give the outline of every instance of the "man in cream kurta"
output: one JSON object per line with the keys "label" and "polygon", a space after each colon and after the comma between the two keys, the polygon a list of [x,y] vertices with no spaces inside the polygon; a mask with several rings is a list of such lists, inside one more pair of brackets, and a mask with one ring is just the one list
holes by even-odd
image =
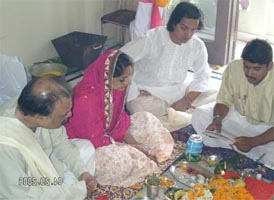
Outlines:
{"label": "man in cream kurta", "polygon": [[[90,176],[84,162],[80,160],[80,154],[77,148],[74,147],[67,137],[65,128],[61,126],[53,128],[46,128],[36,127],[34,133],[32,126],[28,126],[25,120],[26,116],[19,114],[18,106],[16,109],[17,99],[13,99],[1,106],[0,115],[0,157],[1,161],[0,170],[1,177],[0,182],[0,199],[66,199],[70,200],[83,199],[87,196],[87,188],[84,176],[88,177]],[[69,177],[70,186],[64,179],[65,169],[75,176],[72,184],[71,177]],[[59,87],[57,82],[41,78],[43,84],[53,85],[52,87]],[[65,106],[67,101],[61,100]],[[47,116],[53,119],[56,116]],[[68,100],[70,98],[60,97]],[[30,120],[34,121],[37,120],[33,118]]]}
{"label": "man in cream kurta", "polygon": [[266,154],[261,161],[269,167],[274,168],[274,118],[274,74],[272,58],[272,50],[269,44],[262,40],[253,40],[244,48],[242,55],[243,60],[236,60],[230,63],[224,73],[222,79],[222,84],[217,98],[216,105],[212,104],[199,107],[193,112],[192,122],[193,126],[197,133],[203,135],[204,144],[211,146],[230,148],[227,142],[210,138],[203,134],[206,129],[215,131],[224,134],[228,134],[235,138],[234,145],[249,157],[256,160],[262,155]]}

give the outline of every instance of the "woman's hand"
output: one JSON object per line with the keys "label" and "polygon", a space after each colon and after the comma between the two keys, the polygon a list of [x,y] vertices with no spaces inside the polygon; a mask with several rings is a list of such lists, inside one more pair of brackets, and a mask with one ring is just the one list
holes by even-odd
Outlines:
{"label": "woman's hand", "polygon": [[127,132],[126,136],[125,134],[124,142],[129,145],[130,145],[135,148],[143,152],[147,157],[156,162],[157,162],[157,160],[155,156],[150,154],[149,152],[149,148],[146,147],[138,143],[131,134]]}
{"label": "woman's hand", "polygon": [[87,172],[85,172],[81,174],[78,178],[79,181],[83,181],[81,180],[85,181],[87,189],[87,195],[90,196],[91,196],[94,191],[96,190],[98,182],[97,184],[97,182],[93,176],[89,173]]}
{"label": "woman's hand", "polygon": [[156,162],[157,162],[157,158],[153,155],[150,154],[149,149],[145,147],[142,145],[135,143],[137,144],[130,144],[131,146],[137,149],[142,152],[150,159]]}

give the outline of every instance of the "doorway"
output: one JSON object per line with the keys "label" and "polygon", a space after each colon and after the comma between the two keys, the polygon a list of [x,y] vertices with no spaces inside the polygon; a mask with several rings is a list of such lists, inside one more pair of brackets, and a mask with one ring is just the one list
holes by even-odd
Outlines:
{"label": "doorway", "polygon": [[237,34],[238,4],[238,0],[171,0],[170,4],[166,10],[165,20],[169,19],[169,17],[172,11],[179,2],[185,1],[190,2],[194,4],[202,11],[204,18],[204,28],[196,33],[197,36],[203,40],[207,48],[208,54],[208,62],[212,65],[222,65],[226,64],[233,59]]}
{"label": "doorway", "polygon": [[182,1],[187,1],[195,4],[204,12],[205,29],[197,33],[200,38],[204,41],[207,47],[209,56],[209,63],[212,65],[227,65],[231,60],[240,58],[241,53],[247,41],[256,38],[266,39],[268,41],[272,44],[274,51],[274,0],[172,0],[167,10],[165,18],[166,22],[175,5]]}
{"label": "doorway", "polygon": [[239,13],[238,28],[236,46],[234,59],[237,59],[241,57],[241,53],[243,49],[247,42],[255,38],[265,39],[271,44],[274,52],[274,11],[273,13],[274,7],[274,0],[242,0],[239,2],[248,2],[248,6],[243,8],[239,4]]}

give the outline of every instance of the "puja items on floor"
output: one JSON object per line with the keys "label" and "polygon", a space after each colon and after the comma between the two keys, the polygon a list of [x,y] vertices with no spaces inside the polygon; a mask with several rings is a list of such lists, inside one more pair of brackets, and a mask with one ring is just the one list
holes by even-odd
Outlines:
{"label": "puja items on floor", "polygon": [[226,199],[237,200],[242,199],[249,200],[253,200],[254,198],[250,193],[245,187],[246,185],[244,180],[239,178],[235,179],[236,178],[226,179],[222,176],[218,176],[213,178],[209,179],[208,183],[204,184],[199,184],[199,183],[195,185],[187,191],[186,191],[182,189],[176,189],[172,188],[167,190],[164,194],[171,200],[221,200]]}

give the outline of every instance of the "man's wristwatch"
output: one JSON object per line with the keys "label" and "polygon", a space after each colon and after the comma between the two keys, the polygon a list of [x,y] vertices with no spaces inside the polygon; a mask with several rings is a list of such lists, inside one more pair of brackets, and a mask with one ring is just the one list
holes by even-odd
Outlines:
{"label": "man's wristwatch", "polygon": [[222,117],[219,115],[214,115],[213,120],[217,119],[222,120]]}

